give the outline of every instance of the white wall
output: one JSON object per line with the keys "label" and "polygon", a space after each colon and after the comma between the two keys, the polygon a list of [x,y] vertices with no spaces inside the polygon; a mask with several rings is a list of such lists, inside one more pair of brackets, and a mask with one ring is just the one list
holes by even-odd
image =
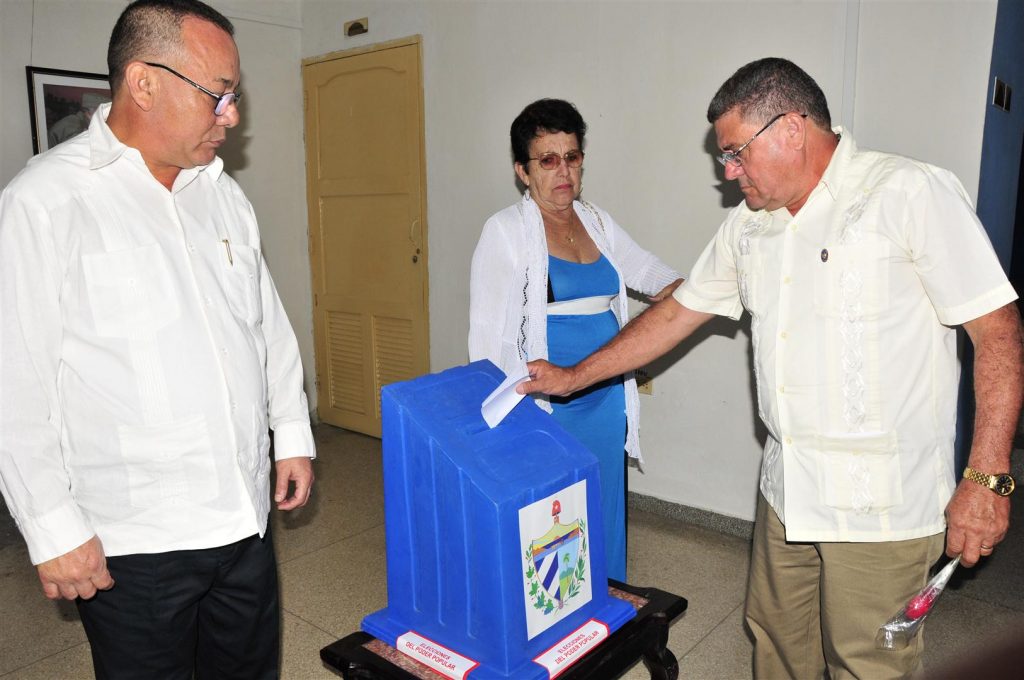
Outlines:
{"label": "white wall", "polygon": [[31,40],[32,4],[29,0],[0,0],[0,185],[5,185],[24,165],[32,150],[25,66],[31,64]]}
{"label": "white wall", "polygon": [[[303,57],[419,34],[423,36],[430,270],[432,371],[466,362],[469,260],[485,217],[517,200],[509,153],[508,126],[522,107],[540,96],[564,97],[577,104],[589,125],[584,196],[609,210],[643,244],[685,272],[725,215],[717,165],[709,155],[705,107],[719,85],[740,65],[763,56],[789,57],[810,72],[827,94],[835,121],[854,131],[860,145],[899,151],[953,168],[976,196],[984,97],[997,0],[946,2],[895,2],[890,0],[666,2],[510,2],[303,0]],[[630,473],[631,491],[748,519],[753,516],[760,448],[750,366],[747,319],[740,322],[717,321],[658,365],[653,397],[642,397],[642,440],[647,474]],[[344,38],[343,22],[368,16],[370,34]]]}
{"label": "white wall", "polygon": [[[267,260],[299,340],[308,393],[315,399],[311,291],[307,250],[300,57],[300,7],[297,1],[215,0],[211,3],[233,20],[242,63],[242,124],[228,134],[229,143],[222,149],[227,168],[248,194],[259,217]],[[32,153],[25,72],[26,65],[106,74],[106,50],[111,30],[126,0],[0,0],[0,186],[6,184],[23,166]]]}
{"label": "white wall", "polygon": [[229,143],[223,154],[228,171],[240,184],[253,204],[261,229],[264,254],[299,344],[310,408],[314,409],[316,403],[312,297],[305,187],[305,154],[303,136],[303,105],[301,79],[301,23],[300,4],[295,0],[216,0],[211,3],[233,20],[241,61],[242,125],[229,133]]}
{"label": "white wall", "polygon": [[868,0],[861,4],[855,124],[858,142],[880,149],[893,150],[955,171],[974,201],[977,197],[986,96],[991,61],[997,0],[884,1]]}
{"label": "white wall", "polygon": [[[243,70],[244,122],[225,154],[227,163],[256,206],[264,236],[264,249],[300,342],[312,404],[312,316],[306,232],[300,58],[416,34],[423,35],[430,269],[432,371],[465,362],[470,256],[485,217],[518,199],[509,156],[508,125],[525,104],[544,95],[574,100],[590,126],[584,196],[609,210],[640,242],[685,272],[724,216],[721,174],[709,153],[705,106],[721,82],[743,63],[769,54],[791,58],[812,73],[828,96],[834,119],[852,129],[861,145],[898,151],[952,168],[975,197],[996,0],[900,1],[896,0],[627,2],[469,2],[450,0],[222,0],[213,2],[236,23]],[[642,440],[647,460],[646,474],[631,473],[630,488],[643,494],[748,519],[752,517],[760,450],[750,373],[746,319],[737,324],[721,320],[658,365],[653,397],[642,397]],[[103,72],[107,38],[122,1],[0,0],[0,184],[10,179],[31,153],[24,65]],[[365,16],[370,18],[369,35],[343,38],[343,22]]]}
{"label": "white wall", "polygon": [[106,44],[113,24],[123,4],[109,0],[80,3],[56,0],[0,0],[0,110],[2,117],[0,124],[0,185],[4,185],[22,168],[32,152],[28,97],[25,70],[27,65],[95,73],[106,73]]}

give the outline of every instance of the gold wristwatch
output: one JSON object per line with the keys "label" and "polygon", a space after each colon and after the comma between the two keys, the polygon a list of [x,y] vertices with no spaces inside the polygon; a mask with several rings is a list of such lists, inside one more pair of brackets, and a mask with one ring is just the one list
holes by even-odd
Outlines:
{"label": "gold wristwatch", "polygon": [[1004,473],[993,475],[980,472],[970,467],[964,469],[963,477],[990,489],[1001,496],[1008,496],[1015,490],[1015,480],[1010,474]]}

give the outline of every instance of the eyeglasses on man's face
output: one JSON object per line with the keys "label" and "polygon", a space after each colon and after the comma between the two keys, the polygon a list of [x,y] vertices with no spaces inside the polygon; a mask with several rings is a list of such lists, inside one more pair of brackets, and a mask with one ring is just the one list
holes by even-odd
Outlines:
{"label": "eyeglasses on man's face", "polygon": [[151,62],[142,62],[147,65],[165,70],[191,85],[216,100],[214,112],[217,116],[223,115],[232,104],[236,104],[242,96],[242,92],[228,92],[221,94],[215,93],[171,68],[163,64]]}
{"label": "eyeglasses on man's face", "polygon": [[[726,151],[716,157],[719,162],[724,166],[729,166],[738,167],[742,166],[741,152],[763,133],[771,127],[776,121],[785,116],[789,112],[784,112],[777,115],[770,120],[747,141],[734,151]],[[801,117],[807,118],[808,113],[800,113]]]}
{"label": "eyeglasses on man's face", "polygon": [[570,150],[564,154],[560,154],[553,152],[543,154],[535,158],[529,158],[530,161],[537,161],[539,166],[545,170],[553,170],[559,167],[563,159],[569,168],[580,168],[584,159],[584,152],[581,150]]}

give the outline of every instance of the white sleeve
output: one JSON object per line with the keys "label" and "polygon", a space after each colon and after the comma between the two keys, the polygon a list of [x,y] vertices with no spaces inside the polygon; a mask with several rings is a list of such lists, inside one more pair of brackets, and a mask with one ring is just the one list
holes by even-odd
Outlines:
{"label": "white sleeve", "polygon": [[60,299],[63,272],[54,245],[50,218],[43,206],[19,199],[9,190],[0,195],[0,487],[8,507],[27,544],[31,560],[35,565],[66,553],[90,539],[95,533],[71,494],[71,483],[61,444],[62,413],[57,389],[63,332]]}
{"label": "white sleeve", "polygon": [[714,237],[707,245],[692,268],[689,278],[678,288],[674,291],[673,296],[679,303],[695,311],[725,316],[735,320],[740,318],[743,311],[740,297],[738,277],[744,264],[742,256],[737,256],[732,246],[733,232],[729,227],[735,220],[735,210],[719,228]]}
{"label": "white sleeve", "polygon": [[1017,295],[1008,281],[985,231],[958,179],[949,171],[929,166],[919,186],[907,192],[906,201],[905,237],[918,275],[941,322],[949,326],[958,325],[977,318],[1016,299]]}
{"label": "white sleeve", "polygon": [[502,349],[511,288],[513,284],[516,254],[514,245],[497,218],[492,216],[485,224],[472,258],[470,284],[470,324],[468,347],[470,361],[488,359],[497,366],[502,367]]}
{"label": "white sleeve", "polygon": [[637,244],[621,226],[605,212],[601,211],[611,232],[608,236],[617,265],[622,273],[626,287],[648,295],[653,295],[659,292],[666,286],[682,276],[682,275],[654,255]]}
{"label": "white sleeve", "polygon": [[270,427],[274,432],[274,459],[279,460],[296,457],[316,458],[315,447],[310,425],[307,397],[303,389],[303,373],[297,341],[262,254],[260,254],[260,286],[263,314],[262,328],[267,348],[267,377]]}

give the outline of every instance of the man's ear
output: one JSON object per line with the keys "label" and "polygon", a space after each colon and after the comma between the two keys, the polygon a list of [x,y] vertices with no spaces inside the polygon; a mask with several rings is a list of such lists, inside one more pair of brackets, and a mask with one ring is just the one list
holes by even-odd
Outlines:
{"label": "man's ear", "polygon": [[153,69],[142,62],[136,61],[131,63],[126,67],[123,85],[127,90],[130,97],[141,110],[148,111],[152,109],[159,86]]}
{"label": "man's ear", "polygon": [[796,112],[791,112],[786,114],[780,122],[784,124],[787,142],[791,149],[800,149],[804,148],[806,144],[807,126],[807,118]]}

